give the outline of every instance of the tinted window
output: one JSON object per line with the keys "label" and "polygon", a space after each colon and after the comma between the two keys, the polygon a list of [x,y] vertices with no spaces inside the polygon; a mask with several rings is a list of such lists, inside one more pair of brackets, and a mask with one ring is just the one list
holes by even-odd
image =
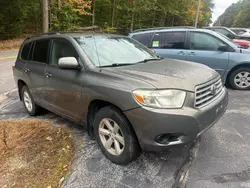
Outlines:
{"label": "tinted window", "polygon": [[131,37],[136,40],[142,44],[146,46],[150,46],[148,45],[150,44],[153,33],[146,33],[142,34],[137,34]]}
{"label": "tinted window", "polygon": [[230,29],[237,34],[241,33],[241,30],[237,29]]}
{"label": "tinted window", "polygon": [[57,65],[60,58],[65,57],[76,57],[74,58],[78,59],[78,55],[76,51],[72,45],[72,44],[67,41],[66,41],[62,39],[56,39],[58,40],[54,40],[52,51],[50,64],[53,65]]}
{"label": "tinted window", "polygon": [[173,49],[184,49],[185,40],[186,32],[158,32],[160,33],[156,33],[152,42],[152,47],[155,48]]}
{"label": "tinted window", "polygon": [[32,60],[35,61],[45,63],[47,62],[47,58],[49,45],[49,40],[39,40],[35,42],[35,46],[33,54],[33,56]]}
{"label": "tinted window", "polygon": [[25,44],[22,50],[21,57],[23,60],[28,60],[29,56],[29,53],[31,46],[32,43],[29,43]]}
{"label": "tinted window", "polygon": [[191,32],[190,41],[190,48],[193,50],[200,50],[213,51],[217,51],[220,45],[227,45],[219,39],[209,34],[196,32]]}
{"label": "tinted window", "polygon": [[226,31],[228,30],[222,29],[215,29],[215,31],[220,33],[226,36],[230,36],[230,32]]}

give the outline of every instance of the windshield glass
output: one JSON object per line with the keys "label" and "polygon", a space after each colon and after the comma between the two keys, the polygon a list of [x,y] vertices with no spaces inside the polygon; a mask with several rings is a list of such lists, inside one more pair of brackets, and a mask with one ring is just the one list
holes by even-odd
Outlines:
{"label": "windshield glass", "polygon": [[118,65],[120,64],[125,65],[134,64],[144,60],[149,59],[158,58],[155,53],[147,48],[136,41],[127,37],[119,36],[82,36],[80,37],[76,37],[75,39],[81,47],[85,52],[94,65],[98,66],[107,66],[115,64]]}

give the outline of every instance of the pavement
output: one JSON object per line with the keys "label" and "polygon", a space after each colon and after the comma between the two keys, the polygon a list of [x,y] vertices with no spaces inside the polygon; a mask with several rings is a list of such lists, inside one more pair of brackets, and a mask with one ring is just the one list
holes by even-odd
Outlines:
{"label": "pavement", "polygon": [[[227,111],[223,118],[204,134],[201,139],[186,147],[170,149],[166,152],[160,153],[145,152],[134,162],[126,166],[119,166],[112,163],[103,156],[96,143],[88,138],[86,131],[84,128],[56,115],[52,113],[47,112],[35,118],[55,120],[64,126],[70,126],[78,136],[75,142],[76,155],[72,166],[70,175],[65,180],[63,187],[68,188],[100,188],[156,188],[185,188],[232,188],[250,188],[250,104],[250,91],[237,91],[229,90],[229,106]],[[31,118],[25,111],[21,102],[19,101],[17,91],[11,75],[12,72],[11,67],[16,59],[0,59],[0,78],[5,78],[4,83],[0,83],[0,119],[18,119]],[[4,54],[5,57],[14,55],[10,53]],[[0,52],[0,58],[4,57]]]}
{"label": "pavement", "polygon": [[17,53],[19,52],[15,51],[8,51],[6,52],[0,52],[0,93],[6,92],[14,88],[15,87],[15,83],[13,78],[12,67],[14,65]]}

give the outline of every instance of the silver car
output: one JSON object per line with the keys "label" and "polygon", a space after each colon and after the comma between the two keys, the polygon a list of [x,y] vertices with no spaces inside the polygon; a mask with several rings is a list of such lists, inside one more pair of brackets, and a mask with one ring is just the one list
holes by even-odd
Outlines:
{"label": "silver car", "polygon": [[134,40],[127,37],[112,35],[86,35],[74,33],[52,33],[26,39],[21,47],[14,69],[14,74],[20,97],[29,115],[36,115],[42,107],[82,125],[87,125],[89,134],[95,138],[103,153],[108,159],[117,164],[124,165],[136,159],[140,155],[141,150],[154,151],[161,151],[171,147],[185,145],[192,142],[219,120],[225,112],[228,102],[228,94],[218,73],[204,65],[183,61],[160,58],[152,51]]}

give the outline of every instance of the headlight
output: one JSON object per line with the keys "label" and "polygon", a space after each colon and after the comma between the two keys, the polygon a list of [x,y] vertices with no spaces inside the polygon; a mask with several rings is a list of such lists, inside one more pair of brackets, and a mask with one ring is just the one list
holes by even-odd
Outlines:
{"label": "headlight", "polygon": [[186,92],[185,91],[177,90],[136,90],[132,92],[136,100],[143,105],[151,107],[162,108],[180,108],[182,107],[185,100],[186,94]]}

